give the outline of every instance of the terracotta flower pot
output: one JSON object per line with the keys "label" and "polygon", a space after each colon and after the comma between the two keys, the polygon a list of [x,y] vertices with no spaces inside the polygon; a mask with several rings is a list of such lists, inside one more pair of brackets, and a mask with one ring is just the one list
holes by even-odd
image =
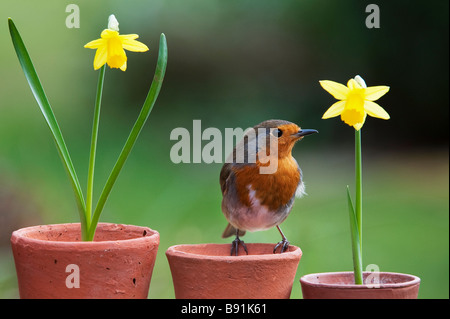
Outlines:
{"label": "terracotta flower pot", "polygon": [[398,273],[384,272],[363,272],[363,285],[354,285],[354,279],[353,272],[332,272],[330,273],[321,273],[305,275],[300,280],[304,299],[417,299],[420,282],[420,278],[412,275]]}
{"label": "terracotta flower pot", "polygon": [[291,245],[285,253],[273,254],[273,244],[246,244],[249,254],[241,251],[239,256],[230,256],[230,244],[200,244],[196,245],[179,245],[170,247],[166,252],[172,274],[176,299],[248,299],[252,298],[265,299],[271,298],[286,299],[290,297],[292,287],[298,264],[302,255],[300,248]]}
{"label": "terracotta flower pot", "polygon": [[16,267],[20,298],[147,298],[152,273],[159,243],[159,233],[146,227],[104,223],[98,224],[94,242],[81,242],[81,231],[80,224],[69,224],[46,225],[23,228],[13,232],[11,239],[12,248]]}

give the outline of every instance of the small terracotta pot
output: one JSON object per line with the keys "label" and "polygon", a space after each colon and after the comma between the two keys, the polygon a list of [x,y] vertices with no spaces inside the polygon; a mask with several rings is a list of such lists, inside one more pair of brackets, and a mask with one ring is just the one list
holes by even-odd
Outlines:
{"label": "small terracotta pot", "polygon": [[98,224],[94,240],[90,242],[81,242],[81,232],[80,223],[36,226],[23,228],[13,232],[11,241],[18,280],[20,298],[62,298],[66,299],[79,298],[147,298],[152,273],[159,243],[159,233],[146,227],[104,223]]}
{"label": "small terracotta pot", "polygon": [[353,272],[332,272],[330,273],[321,273],[305,275],[300,280],[304,299],[417,299],[420,282],[420,278],[408,274],[385,272],[363,272],[363,285],[355,285]]}
{"label": "small terracotta pot", "polygon": [[299,262],[303,252],[297,246],[289,246],[288,252],[273,254],[273,244],[246,244],[248,251],[248,255],[240,249],[240,256],[230,256],[231,244],[200,244],[196,245],[179,245],[170,247],[166,252],[172,274],[176,299],[249,299],[253,298],[262,299],[289,299],[294,279]]}

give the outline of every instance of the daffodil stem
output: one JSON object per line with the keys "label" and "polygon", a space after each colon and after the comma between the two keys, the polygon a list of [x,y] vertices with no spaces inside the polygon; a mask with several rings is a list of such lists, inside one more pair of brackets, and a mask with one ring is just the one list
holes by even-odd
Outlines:
{"label": "daffodil stem", "polygon": [[87,227],[89,230],[90,226],[92,217],[93,187],[94,181],[94,171],[95,167],[96,153],[98,134],[99,121],[100,117],[101,103],[106,65],[103,65],[100,70],[99,75],[97,89],[94,112],[91,140],[90,154],[88,172],[87,190],[86,207],[86,213]]}
{"label": "daffodil stem", "polygon": [[350,194],[349,188],[347,185],[347,193],[349,214],[351,234],[352,246],[353,263],[354,273],[354,284],[363,284],[362,269],[362,259],[360,247],[359,234],[354,206],[353,205]]}
{"label": "daffodil stem", "polygon": [[359,238],[361,254],[362,254],[362,162],[361,139],[361,130],[355,130],[355,176],[356,198],[356,205],[355,209],[358,228],[359,234]]}
{"label": "daffodil stem", "polygon": [[357,234],[354,234],[352,239],[353,243],[354,269],[355,271],[355,284],[362,284],[362,217],[362,162],[361,139],[361,130],[355,130],[355,179],[356,197],[354,213],[355,213],[355,227],[357,231]]}

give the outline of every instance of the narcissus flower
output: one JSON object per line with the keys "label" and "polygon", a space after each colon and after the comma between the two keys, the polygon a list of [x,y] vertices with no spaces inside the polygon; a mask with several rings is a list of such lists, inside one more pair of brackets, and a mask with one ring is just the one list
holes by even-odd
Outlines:
{"label": "narcissus flower", "polygon": [[328,92],[340,101],[333,104],[324,114],[322,118],[325,119],[331,118],[340,115],[342,121],[358,130],[360,130],[365,121],[367,114],[373,117],[384,119],[386,120],[390,118],[389,114],[380,106],[373,101],[377,100],[389,91],[389,86],[381,86],[367,87],[364,81],[360,76],[356,76],[355,78],[348,81],[347,86],[333,81],[328,80],[320,81],[320,85]]}
{"label": "narcissus flower", "polygon": [[93,65],[95,70],[99,69],[106,63],[112,68],[119,68],[123,71],[125,71],[127,67],[127,58],[125,50],[136,52],[144,52],[148,50],[148,47],[144,44],[136,40],[139,36],[135,34],[120,35],[118,26],[119,24],[114,15],[111,15],[108,20],[108,28],[102,31],[100,39],[93,40],[85,45],[84,48],[97,49],[95,56]]}

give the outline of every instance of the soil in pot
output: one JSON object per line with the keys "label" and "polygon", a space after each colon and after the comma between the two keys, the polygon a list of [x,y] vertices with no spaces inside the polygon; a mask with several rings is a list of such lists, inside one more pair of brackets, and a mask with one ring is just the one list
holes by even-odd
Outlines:
{"label": "soil in pot", "polygon": [[200,244],[198,245],[179,245],[170,247],[166,252],[172,275],[176,299],[248,299],[252,298],[265,299],[286,299],[290,296],[295,275],[302,253],[299,247],[290,245],[287,252],[273,254],[273,244],[246,244],[248,251],[248,255],[242,250],[238,256],[230,256],[230,244]]}
{"label": "soil in pot", "polygon": [[104,223],[98,225],[94,242],[81,242],[80,223],[68,224],[47,225],[23,228],[12,233],[11,241],[18,279],[20,298],[147,298],[152,273],[159,243],[159,232],[146,227]]}

